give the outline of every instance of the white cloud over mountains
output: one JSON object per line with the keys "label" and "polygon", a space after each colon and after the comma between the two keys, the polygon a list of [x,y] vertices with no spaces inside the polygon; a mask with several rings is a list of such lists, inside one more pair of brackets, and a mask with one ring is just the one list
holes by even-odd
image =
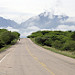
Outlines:
{"label": "white cloud over mountains", "polygon": [[[47,29],[41,29],[36,26],[32,26],[25,28],[27,29],[21,29],[24,31],[20,32],[22,30],[11,28],[13,27],[6,27],[5,29],[9,30],[10,31],[16,31],[21,33],[21,38],[24,38],[34,32],[41,30],[42,32],[42,30],[46,30],[55,31],[53,30],[60,31],[58,30],[63,31],[69,31],[70,30],[75,31],[75,25],[70,26],[66,25],[60,25],[55,28]],[[0,29],[3,29],[3,27],[0,27]]]}
{"label": "white cloud over mountains", "polygon": [[34,32],[41,30],[41,29],[36,26],[29,26],[31,27],[27,27],[26,30],[25,28],[21,35],[21,37],[25,37],[29,35]]}
{"label": "white cloud over mountains", "polygon": [[60,20],[61,23],[67,23],[68,22],[75,23],[75,17],[70,17],[66,20],[62,20],[64,21]]}
{"label": "white cloud over mountains", "polygon": [[4,28],[6,27],[0,27],[0,29],[7,29],[7,30],[12,32],[15,31],[19,32],[19,30],[12,27],[7,26],[9,27]]}
{"label": "white cloud over mountains", "polygon": [[18,29],[15,29],[11,27],[6,27],[8,28],[4,28],[6,29],[13,32],[14,31],[20,32],[19,31]]}
{"label": "white cloud over mountains", "polygon": [[70,26],[66,25],[61,25],[57,26],[55,29],[53,28],[52,30],[58,30],[65,31],[69,31],[70,30],[75,31],[75,25]]}
{"label": "white cloud over mountains", "polygon": [[46,30],[55,31],[53,30],[60,31],[58,30],[63,31],[69,31],[70,30],[75,31],[75,25],[70,26],[66,25],[60,25],[55,28],[49,29],[41,29],[36,26],[33,26],[29,27],[26,29],[25,30],[22,34],[21,37],[25,37],[29,35],[33,32],[35,32],[40,30],[43,31],[41,30]]}
{"label": "white cloud over mountains", "polygon": [[75,23],[75,17],[72,17],[68,19],[67,18],[66,22],[71,22]]}

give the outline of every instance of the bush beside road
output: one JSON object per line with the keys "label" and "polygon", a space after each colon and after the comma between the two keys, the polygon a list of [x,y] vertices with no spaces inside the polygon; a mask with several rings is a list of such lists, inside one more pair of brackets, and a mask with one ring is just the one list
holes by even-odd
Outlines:
{"label": "bush beside road", "polygon": [[5,29],[0,29],[0,52],[4,50],[10,46],[16,43],[20,36],[21,35],[17,32],[12,32]]}
{"label": "bush beside road", "polygon": [[65,55],[70,57],[75,58],[75,31],[37,31],[39,32],[35,32],[28,36],[28,38],[30,38],[37,44],[47,49],[55,52],[58,53]]}

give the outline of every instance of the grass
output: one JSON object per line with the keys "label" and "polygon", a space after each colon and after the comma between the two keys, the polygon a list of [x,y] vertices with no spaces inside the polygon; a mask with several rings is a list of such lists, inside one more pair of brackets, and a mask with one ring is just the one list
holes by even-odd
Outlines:
{"label": "grass", "polygon": [[56,53],[62,54],[62,55],[70,57],[75,59],[75,51],[64,51],[60,50],[47,46],[43,46],[39,44],[36,42],[35,43],[35,38],[30,38],[34,43],[46,49]]}
{"label": "grass", "polygon": [[0,53],[4,51],[13,45],[6,45],[6,46],[0,49]]}

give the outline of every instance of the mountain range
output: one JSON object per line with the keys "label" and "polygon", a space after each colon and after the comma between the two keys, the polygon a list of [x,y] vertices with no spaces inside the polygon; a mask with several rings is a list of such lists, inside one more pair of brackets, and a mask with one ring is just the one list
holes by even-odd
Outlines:
{"label": "mountain range", "polygon": [[[58,28],[60,30],[64,29],[63,25],[64,26],[66,27],[64,28],[68,28],[68,29],[68,30],[75,30],[75,17],[71,17],[64,15],[55,15],[50,12],[46,12],[42,13],[36,16],[30,18],[24,22],[23,22],[20,24],[16,23],[14,20],[6,19],[2,17],[0,17],[0,28],[5,28],[12,27],[10,28],[17,30],[15,29],[19,30],[19,31],[22,35],[23,36],[29,35],[31,33],[35,31],[46,29],[49,29],[47,30],[52,29],[57,29]],[[61,25],[62,28],[60,28]],[[72,28],[70,29],[69,28]]]}

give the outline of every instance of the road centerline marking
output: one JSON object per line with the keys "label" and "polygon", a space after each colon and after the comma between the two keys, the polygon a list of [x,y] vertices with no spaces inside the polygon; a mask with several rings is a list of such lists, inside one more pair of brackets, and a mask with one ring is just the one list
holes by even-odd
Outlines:
{"label": "road centerline marking", "polygon": [[53,75],[55,75],[54,72],[53,72],[42,62],[35,56],[33,55],[35,54],[32,54],[27,45],[26,43],[26,49],[32,58],[35,60],[43,67],[50,73]]}

